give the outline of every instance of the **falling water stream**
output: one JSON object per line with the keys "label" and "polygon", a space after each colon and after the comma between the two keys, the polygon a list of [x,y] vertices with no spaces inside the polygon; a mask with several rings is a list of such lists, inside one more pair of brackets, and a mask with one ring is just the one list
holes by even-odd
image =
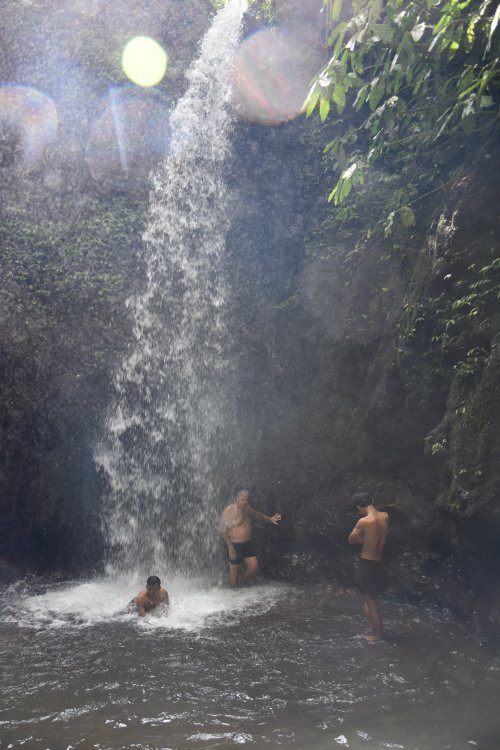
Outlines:
{"label": "falling water stream", "polygon": [[[388,640],[372,645],[363,638],[364,622],[357,593],[322,584],[306,587],[272,583],[232,591],[217,584],[205,571],[215,556],[217,519],[223,477],[234,471],[234,415],[226,313],[228,296],[223,253],[228,220],[223,165],[230,146],[231,115],[227,103],[232,58],[237,45],[245,2],[233,0],[217,15],[188,74],[189,88],[171,116],[171,154],[155,176],[144,249],[147,269],[146,290],[129,302],[135,324],[133,344],[115,379],[115,399],[96,458],[110,486],[102,516],[109,545],[107,575],[101,579],[63,583],[19,582],[0,593],[0,749],[55,750],[131,750],[226,750],[243,744],[258,749],[275,747],[320,750],[342,747],[358,750],[498,750],[500,731],[497,707],[500,688],[500,660],[492,643],[482,642],[449,613],[407,605],[390,599],[383,602]],[[141,618],[126,611],[126,603],[144,584],[144,575],[159,572],[170,594],[171,610]]]}
{"label": "falling water stream", "polygon": [[232,116],[228,103],[231,67],[239,37],[246,0],[233,0],[217,16],[201,44],[200,55],[188,72],[189,87],[172,114],[170,154],[154,176],[149,218],[144,238],[148,282],[144,293],[129,301],[135,321],[133,346],[115,378],[115,401],[107,422],[107,432],[96,453],[96,461],[108,478],[110,489],[103,516],[109,546],[109,569],[111,573],[162,570],[167,566],[191,572],[206,568],[217,548],[216,522],[221,473],[228,474],[235,442],[233,405],[231,399],[231,363],[227,354],[229,335],[225,317],[227,298],[223,256],[228,223],[224,163],[229,151]]}

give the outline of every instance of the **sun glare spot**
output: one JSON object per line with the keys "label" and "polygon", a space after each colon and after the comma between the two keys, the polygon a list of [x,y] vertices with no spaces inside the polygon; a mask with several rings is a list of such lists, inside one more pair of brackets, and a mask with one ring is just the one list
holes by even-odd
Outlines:
{"label": "sun glare spot", "polygon": [[112,89],[103,102],[103,109],[93,125],[87,149],[87,161],[91,175],[96,181],[109,184],[123,184],[124,180],[139,183],[147,178],[148,174],[167,153],[170,143],[169,107],[167,102],[155,91],[148,91],[130,86],[119,89]]}
{"label": "sun glare spot", "polygon": [[30,168],[36,166],[48,146],[56,140],[59,118],[55,104],[50,98],[38,90],[22,85],[11,84],[0,87],[0,166],[10,165],[15,163]]}
{"label": "sun glare spot", "polygon": [[139,36],[130,40],[125,46],[122,55],[122,67],[125,73],[131,81],[138,85],[145,87],[150,87],[159,83],[163,78],[166,72],[168,60],[168,56],[160,44],[150,37],[144,36]]}
{"label": "sun glare spot", "polygon": [[317,50],[305,34],[284,27],[269,29],[261,29],[242,42],[236,56],[233,74],[233,102],[239,117],[263,124],[278,124],[296,118],[303,110],[304,102],[313,76],[318,69],[321,61]]}

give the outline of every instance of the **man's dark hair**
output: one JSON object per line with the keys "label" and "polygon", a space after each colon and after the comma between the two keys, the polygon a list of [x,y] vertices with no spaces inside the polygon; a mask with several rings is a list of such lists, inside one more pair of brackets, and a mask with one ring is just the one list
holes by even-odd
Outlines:
{"label": "man's dark hair", "polygon": [[152,575],[154,576],[149,576],[147,580],[146,585],[151,587],[156,586],[160,586],[161,582],[159,577]]}
{"label": "man's dark hair", "polygon": [[375,503],[370,494],[365,492],[360,492],[353,495],[353,499],[354,509],[361,508],[365,508],[370,505]]}

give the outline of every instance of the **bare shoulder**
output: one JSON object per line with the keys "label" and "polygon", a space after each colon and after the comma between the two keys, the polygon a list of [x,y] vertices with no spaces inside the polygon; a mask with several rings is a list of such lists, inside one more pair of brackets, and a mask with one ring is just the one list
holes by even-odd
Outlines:
{"label": "bare shoulder", "polygon": [[147,597],[147,591],[145,590],[141,590],[138,594],[136,598],[136,601],[140,603],[142,603]]}
{"label": "bare shoulder", "polygon": [[233,514],[234,510],[234,504],[228,504],[224,509],[221,514],[221,518],[225,518],[229,517]]}

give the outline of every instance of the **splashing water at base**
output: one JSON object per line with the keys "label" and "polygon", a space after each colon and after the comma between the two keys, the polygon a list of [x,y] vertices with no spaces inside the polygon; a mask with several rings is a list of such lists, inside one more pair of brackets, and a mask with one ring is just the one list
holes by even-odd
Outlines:
{"label": "splashing water at base", "polygon": [[104,623],[132,623],[140,627],[173,630],[198,631],[210,623],[229,622],[238,618],[243,611],[247,613],[255,609],[261,613],[276,603],[286,589],[272,584],[239,590],[232,590],[215,585],[210,587],[204,579],[187,579],[176,576],[163,580],[162,585],[167,588],[172,603],[167,612],[161,607],[141,618],[134,612],[127,611],[127,605],[138,592],[145,587],[145,582],[136,576],[132,578],[107,578],[80,583],[62,585],[41,593],[18,595],[16,585],[10,588],[16,599],[16,609],[7,607],[2,620],[14,622],[23,627],[41,629],[58,629],[68,627],[90,627]]}

